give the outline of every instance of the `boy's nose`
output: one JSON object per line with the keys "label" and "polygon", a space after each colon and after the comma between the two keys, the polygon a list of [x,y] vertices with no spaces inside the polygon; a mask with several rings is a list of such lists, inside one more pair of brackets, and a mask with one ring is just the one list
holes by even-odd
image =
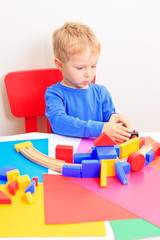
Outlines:
{"label": "boy's nose", "polygon": [[86,70],[84,74],[84,77],[89,78],[90,76],[90,71],[88,70]]}

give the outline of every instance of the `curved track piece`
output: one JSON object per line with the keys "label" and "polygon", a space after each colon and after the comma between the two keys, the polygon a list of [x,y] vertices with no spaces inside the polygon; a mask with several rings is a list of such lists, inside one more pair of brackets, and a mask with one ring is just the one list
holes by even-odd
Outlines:
{"label": "curved track piece", "polygon": [[28,148],[22,147],[24,148],[20,148],[20,153],[25,157],[31,161],[37,164],[50,169],[61,173],[62,171],[62,167],[65,163],[65,161],[61,160],[59,160],[49,157],[46,155],[40,152],[33,147],[26,147]]}

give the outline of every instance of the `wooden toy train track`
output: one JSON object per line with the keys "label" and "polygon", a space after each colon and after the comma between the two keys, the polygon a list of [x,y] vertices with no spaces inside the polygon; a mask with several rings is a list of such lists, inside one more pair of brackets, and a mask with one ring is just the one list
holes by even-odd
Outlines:
{"label": "wooden toy train track", "polygon": [[[15,144],[15,148],[17,152],[19,152],[25,157],[31,161],[37,164],[55,171],[62,173],[62,168],[65,163],[65,161],[57,159],[52,158],[42,153],[35,149],[30,141],[26,142],[20,143],[19,144]],[[77,165],[79,165],[78,163]],[[67,164],[68,166],[68,163]]]}

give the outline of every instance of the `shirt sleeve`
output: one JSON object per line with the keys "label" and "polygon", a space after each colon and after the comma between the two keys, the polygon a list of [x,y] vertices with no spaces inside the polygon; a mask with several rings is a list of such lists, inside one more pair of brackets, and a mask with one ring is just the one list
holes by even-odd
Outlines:
{"label": "shirt sleeve", "polygon": [[103,116],[103,120],[104,122],[108,122],[110,118],[111,115],[116,113],[114,104],[112,100],[112,98],[109,92],[106,87],[103,86],[101,94],[102,94],[102,102]]}
{"label": "shirt sleeve", "polygon": [[100,135],[102,131],[103,125],[104,127],[104,122],[88,120],[88,121],[81,120],[78,118],[67,115],[67,114],[65,110],[65,105],[64,101],[63,94],[55,90],[48,88],[45,94],[46,109],[45,113],[51,125],[52,131],[57,134],[68,136],[79,137],[85,138],[86,137],[96,137]]}

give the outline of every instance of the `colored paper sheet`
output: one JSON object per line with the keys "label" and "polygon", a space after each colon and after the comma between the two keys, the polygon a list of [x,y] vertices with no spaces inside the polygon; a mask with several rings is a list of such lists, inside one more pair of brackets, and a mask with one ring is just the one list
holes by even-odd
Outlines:
{"label": "colored paper sheet", "polygon": [[133,213],[151,223],[159,227],[160,227],[160,219],[159,215],[160,211],[160,191],[159,187],[160,177],[160,171],[156,169],[146,166],[141,171],[137,172],[131,172],[127,177],[129,184],[127,185],[122,185],[116,177],[109,177],[107,180],[107,188],[103,188],[103,189],[99,187],[99,179],[73,179],[74,182],[78,183],[85,188],[93,192],[106,199],[111,201],[121,207]]}
{"label": "colored paper sheet", "polygon": [[[32,177],[36,176],[39,178],[39,182],[42,182],[43,178],[42,174],[44,173],[48,173],[48,169],[38,165],[32,162],[26,158],[20,153],[17,152],[14,147],[15,144],[23,142],[30,141],[32,142],[34,148],[35,148],[39,151],[47,155],[48,155],[48,139],[31,139],[33,140],[15,141],[0,142],[0,151],[1,155],[0,159],[0,168],[2,168],[6,166],[13,166],[17,168],[19,170],[20,174],[21,175],[28,174],[32,180]],[[0,180],[0,184],[4,184],[4,180]]]}
{"label": "colored paper sheet", "polygon": [[[43,184],[41,183],[36,187],[36,191],[33,196],[35,201],[31,204],[28,204],[21,199],[22,194],[23,195],[22,191],[18,190],[15,196],[8,195],[12,198],[12,204],[8,205],[0,205],[0,237],[71,237],[94,236],[106,236],[104,222],[97,222],[81,224],[45,225],[44,220],[44,212],[43,189]],[[4,185],[0,185],[1,190],[8,194],[6,189]]]}
{"label": "colored paper sheet", "polygon": [[115,235],[117,240],[129,240],[136,239],[147,238],[151,237],[160,236],[160,228],[142,219],[133,219],[131,220],[112,221],[110,221],[110,224]]}
{"label": "colored paper sheet", "polygon": [[100,197],[77,184],[72,181],[73,178],[60,176],[49,174],[44,174],[43,180],[44,188],[44,194],[45,216],[45,224],[76,223],[91,222],[109,220],[130,219],[138,217],[108,201]]}
{"label": "colored paper sheet", "polygon": [[89,149],[93,146],[93,143],[95,139],[90,138],[92,139],[87,139],[83,138],[85,139],[81,139],[81,141],[76,151],[74,152],[77,153],[87,153]]}

